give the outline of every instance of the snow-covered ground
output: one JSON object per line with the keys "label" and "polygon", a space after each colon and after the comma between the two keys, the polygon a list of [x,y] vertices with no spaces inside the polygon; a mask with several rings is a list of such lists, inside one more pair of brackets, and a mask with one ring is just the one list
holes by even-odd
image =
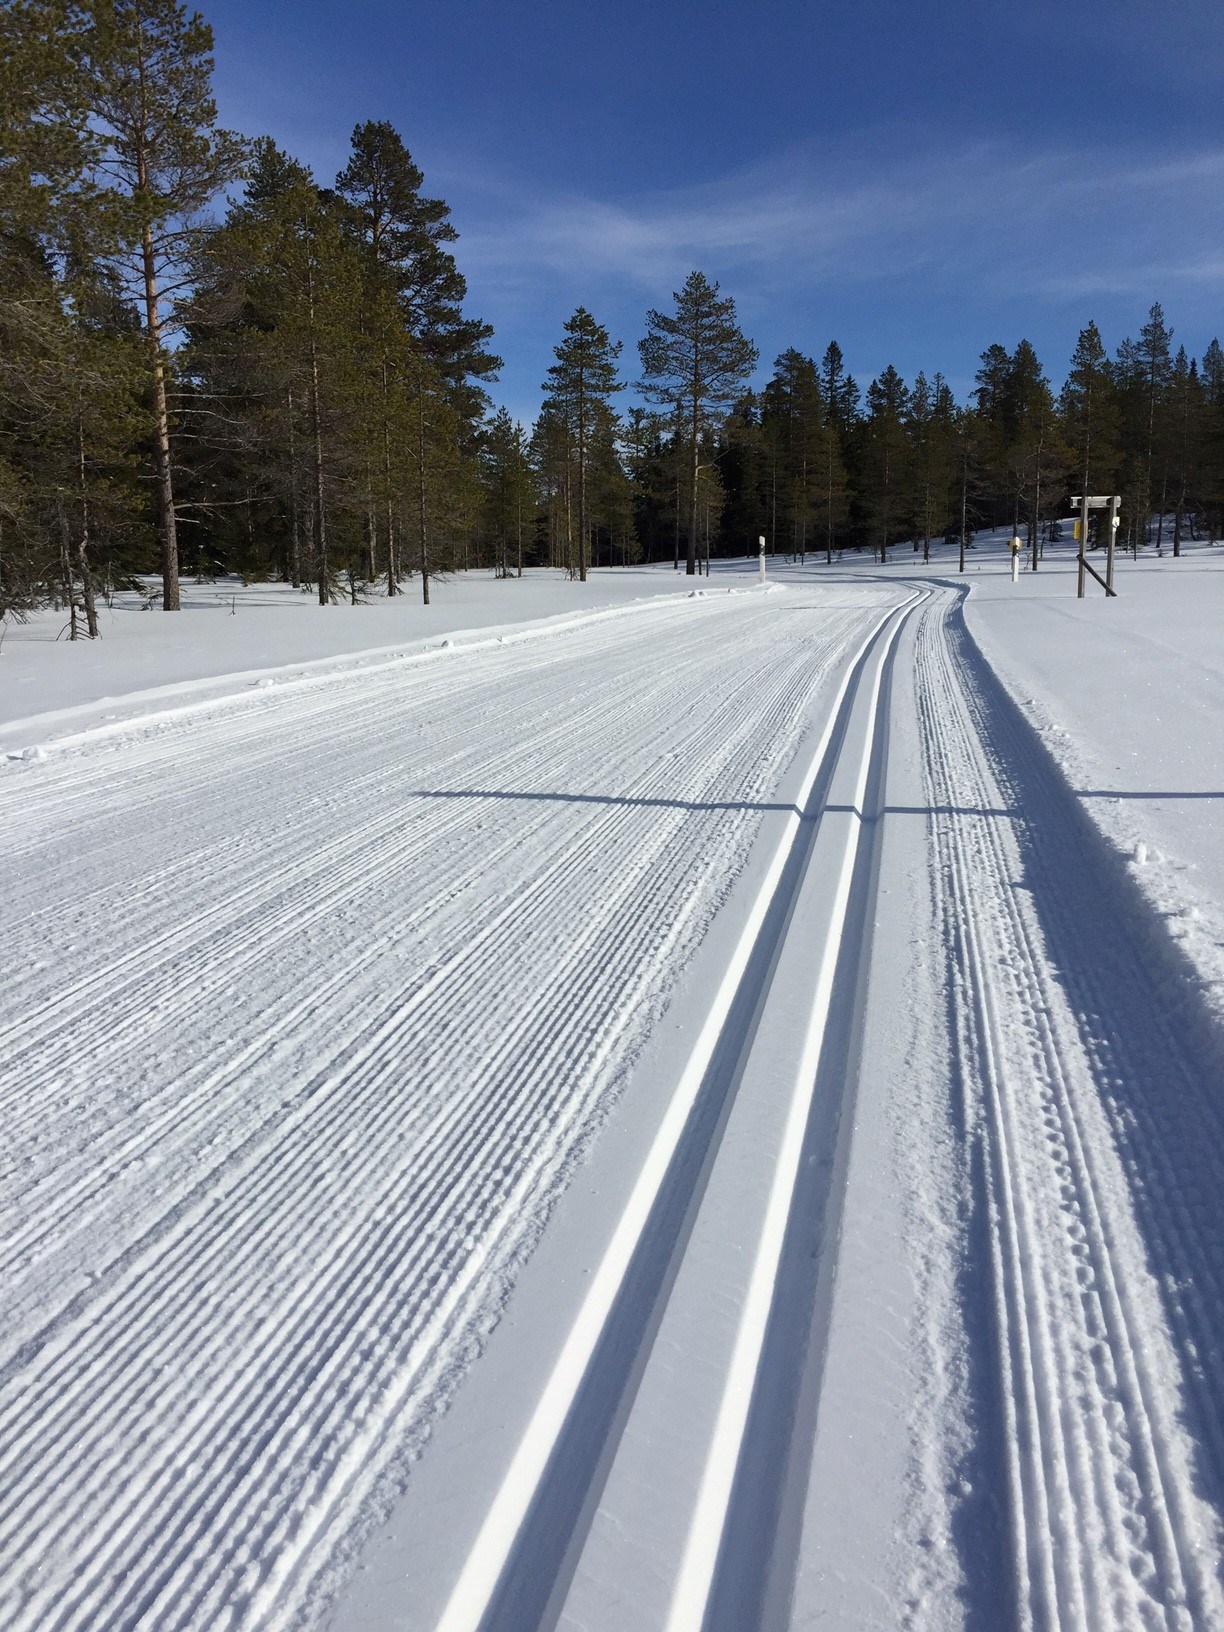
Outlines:
{"label": "snow-covered ground", "polygon": [[965,610],[969,628],[1036,728],[1088,814],[1127,861],[1144,893],[1204,980],[1210,1002],[1224,1028],[1224,547],[1201,547],[1180,558],[1119,560],[1116,599],[1108,601],[1092,582],[1085,600],[1074,597],[1072,562],[1023,576],[1018,587],[1000,573],[977,575]]}
{"label": "snow-covered ground", "polygon": [[9,754],[0,764],[8,981],[0,999],[5,1320],[0,1365],[0,1621],[12,1629],[185,1627],[740,1632],[759,1627],[1220,1628],[1224,1442],[1224,1106],[1212,959],[1221,887],[1217,789],[1220,701],[1212,618],[1224,580],[1209,554],[1121,569],[1118,602],[1076,602],[1065,559],[1012,587],[997,541],[983,540],[965,579],[899,551],[888,568],[773,565],[767,592],[743,562],[696,584],[659,569],[552,583],[457,585],[466,605],[410,628],[407,605],[324,610],[255,589],[229,614],[125,614],[132,633],[83,651],[10,636],[0,657]]}
{"label": "snow-covered ground", "polygon": [[65,612],[43,611],[23,623],[6,625],[0,645],[0,751],[23,745],[26,718],[46,715],[41,728],[58,736],[104,721],[133,717],[154,707],[233,691],[236,677],[253,681],[269,671],[359,657],[364,664],[432,645],[444,639],[504,632],[525,622],[553,618],[564,621],[645,598],[690,591],[682,573],[634,568],[593,574],[585,584],[570,582],[563,572],[537,568],[501,581],[486,570],[431,580],[431,605],[422,606],[419,581],[409,580],[402,595],[390,600],[379,592],[355,607],[344,601],[321,608],[310,585],[298,591],[282,583],[243,585],[236,579],[182,583],[183,612],[172,616],[149,610],[149,596],[121,591],[99,606],[101,640],[67,641]]}

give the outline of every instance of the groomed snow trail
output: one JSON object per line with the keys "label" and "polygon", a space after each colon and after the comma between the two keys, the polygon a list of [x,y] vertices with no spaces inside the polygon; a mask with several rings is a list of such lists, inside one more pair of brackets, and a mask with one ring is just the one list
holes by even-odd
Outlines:
{"label": "groomed snow trail", "polygon": [[[957,593],[893,580],[887,589],[842,583],[656,604],[546,637],[292,682],[106,733],[0,771],[0,830],[19,865],[0,909],[13,977],[0,999],[1,1263],[7,1302],[0,1367],[0,1623],[14,1631],[300,1627],[317,1618],[320,1571],[370,1519],[380,1478],[406,1468],[451,1400],[456,1434],[468,1389],[493,1362],[517,1389],[467,1502],[440,1508],[436,1559],[397,1561],[431,1575],[421,1632],[770,1632],[827,1621],[811,1578],[823,1364],[837,1306],[840,1234],[858,1118],[886,1128],[900,1098],[864,1066],[863,1027],[891,1023],[872,953],[912,930],[906,907],[876,895],[883,860],[929,870],[941,955],[915,962],[947,1038],[936,1086],[912,1100],[948,1124],[893,1127],[920,1189],[923,1151],[955,1131],[965,1179],[964,1276],[923,1274],[928,1242],[879,1239],[940,1295],[941,1372],[963,1376],[971,1442],[930,1415],[918,1347],[908,1357],[916,1423],[955,1449],[915,1460],[953,1476],[919,1492],[961,1556],[936,1570],[903,1553],[899,1579],[869,1583],[870,1625],[952,1632],[975,1603],[1025,1632],[1224,1629],[1220,1517],[1224,1495],[1224,1118],[1218,1060],[1160,978],[1160,933],[965,630]],[[571,1266],[548,1343],[500,1314],[556,1242],[540,1235],[556,1205],[599,1250]],[[613,1106],[661,1085],[623,1173],[594,1154],[614,1198],[568,1181]],[[927,797],[890,803],[889,764],[899,747]],[[957,1524],[971,1482],[986,1489],[999,1526]],[[917,686],[899,746],[891,699],[903,673]],[[873,1501],[851,1465],[840,1501]],[[674,1075],[651,1075],[669,1026]],[[376,1630],[406,1624],[393,1595]]]}
{"label": "groomed snow trail", "polygon": [[759,832],[793,819],[770,795],[845,668],[896,597],[847,588],[813,606],[792,595],[713,596],[653,607],[536,641],[286,685],[90,739],[0,775],[0,825],[12,866],[3,908],[8,969],[2,1015],[4,1357],[0,1370],[0,1618],[7,1629],[274,1626],[289,1619],[386,1464],[419,1443],[493,1321],[524,1256]]}
{"label": "groomed snow trail", "polygon": [[[1219,1506],[1224,1487],[1224,1322],[1219,1244],[1224,1237],[1224,1116],[1217,1063],[1200,1053],[1135,945],[1137,931],[1102,847],[964,629],[959,607],[945,602],[923,616],[918,646],[918,689],[936,846],[938,903],[953,962],[948,1009],[976,1194],[970,1249],[989,1255],[994,1359],[976,1383],[1005,1428],[997,1447],[982,1446],[977,1476],[996,1480],[1010,1537],[1010,1593],[1019,1626],[1038,1630],[1224,1627]],[[993,1567],[981,1556],[964,1560],[968,1573]]]}
{"label": "groomed snow trail", "polygon": [[885,682],[897,634],[923,592],[916,592],[872,633],[838,695],[838,705],[812,757],[795,814],[782,835],[724,979],[603,1259],[439,1623],[439,1632],[490,1632],[499,1627],[654,1625],[672,1632],[700,1632],[710,1613],[724,1626],[727,1592],[716,1598],[716,1577],[731,1573],[730,1598],[743,1594],[742,1571],[719,1569],[747,1485],[754,1483],[750,1439],[778,1439],[783,1470],[785,1434],[771,1433],[761,1411],[788,1416],[786,1398],[761,1398],[775,1357],[770,1339],[797,1293],[787,1248],[800,1234],[803,1280],[811,1280],[807,1235],[814,1197],[812,1165],[825,1138],[835,1133],[846,1092],[839,1082],[832,1107],[817,1107],[818,1074],[845,931],[863,902],[853,889],[874,762],[885,711]]}
{"label": "groomed snow trail", "polygon": [[[622,1632],[779,1632],[792,1625],[797,1574],[805,1547],[808,1486],[856,1088],[853,1011],[877,919],[871,871],[888,829],[888,723],[895,643],[913,622],[919,750],[927,782],[929,822],[936,907],[950,961],[945,1010],[974,1205],[967,1245],[993,1289],[988,1331],[972,1333],[978,1430],[971,1466],[1002,1518],[1003,1552],[949,1520],[943,1533],[963,1537],[960,1575],[996,1577],[971,1597],[1029,1632],[1207,1631],[1224,1625],[1219,1514],[1222,1315],[1216,1254],[1224,1206],[1206,1197],[1224,1151],[1217,1069],[1169,1019],[1133,944],[1134,926],[1071,796],[965,635],[958,596],[941,593],[895,612],[864,650],[813,768],[806,814],[750,923],[719,1035],[694,1051],[701,1076],[682,1083],[628,1207],[437,1622],[437,1632]],[[961,1625],[956,1595],[926,1596],[922,1563],[877,1624]],[[936,1502],[970,1495],[969,1478],[956,1475]],[[845,1502],[870,1503],[871,1492],[850,1485]]]}

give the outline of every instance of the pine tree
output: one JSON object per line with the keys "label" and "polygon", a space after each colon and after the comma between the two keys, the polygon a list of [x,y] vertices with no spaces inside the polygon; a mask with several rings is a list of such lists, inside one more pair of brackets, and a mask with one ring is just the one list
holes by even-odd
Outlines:
{"label": "pine tree", "polygon": [[959,547],[958,573],[964,574],[966,551],[970,546],[977,517],[977,500],[981,485],[982,457],[986,426],[980,412],[964,407],[956,412],[954,421],[956,474],[955,479],[955,524]]}
{"label": "pine tree", "polygon": [[697,571],[702,433],[717,426],[756,366],[759,355],[755,346],[743,335],[736,322],[733,299],[718,296],[719,284],[711,284],[701,272],[693,271],[674,298],[677,310],[671,316],[651,310],[647,317],[648,334],[639,344],[643,375],[642,389],[650,400],[671,404],[684,419],[689,459],[689,523],[686,570],[690,576]]}
{"label": "pine tree", "polygon": [[351,160],[337,178],[336,190],[352,209],[355,222],[376,263],[392,273],[407,327],[432,367],[445,383],[451,409],[472,432],[488,404],[483,382],[494,380],[501,361],[486,349],[494,331],[489,324],[463,315],[467,286],[448,247],[458,236],[445,201],[423,196],[424,177],[395,128],[387,121],[367,121],[353,129]]}
{"label": "pine tree", "polygon": [[0,10],[0,531],[8,529],[7,547],[0,551],[0,615],[24,613],[49,595],[68,609],[70,637],[78,635],[78,581],[89,635],[99,634],[93,576],[102,554],[108,576],[120,563],[143,506],[130,462],[143,437],[132,316],[107,267],[123,228],[116,195],[96,175],[103,141],[89,115],[91,20],[86,7],[54,0],[21,0]]}
{"label": "pine tree", "polygon": [[100,171],[129,199],[129,225],[143,310],[152,403],[154,456],[165,611],[179,610],[179,569],[168,387],[170,359],[167,343],[174,301],[184,291],[191,239],[199,231],[191,219],[241,170],[244,154],[239,138],[217,128],[215,104],[211,94],[212,32],[197,14],[188,15],[178,0],[95,0],[90,67],[90,101],[94,124],[105,140]]}
{"label": "pine tree", "polygon": [[310,545],[311,567],[321,606],[332,601],[340,555],[354,546],[368,432],[368,335],[362,324],[363,270],[360,249],[337,212],[320,193],[305,168],[288,160],[269,143],[260,145],[251,186],[209,241],[196,315],[213,323],[195,336],[192,364],[223,394],[247,400],[256,429],[278,441],[284,453],[289,499]]}
{"label": "pine tree", "polygon": [[1014,497],[1014,525],[1018,525],[1022,512],[1027,515],[1031,570],[1037,571],[1041,551],[1041,523],[1043,506],[1048,506],[1054,484],[1062,480],[1073,456],[1062,437],[1051,388],[1031,343],[1021,339],[1013,355],[1006,387],[1005,419],[1009,432],[1006,461]]}
{"label": "pine tree", "polygon": [[[920,371],[910,397],[908,427],[911,440],[916,501],[915,516],[925,563],[930,559],[931,536],[945,532],[952,515],[952,496],[957,472],[956,411],[952,393],[941,375],[937,373],[930,383]],[[919,549],[919,539],[915,536],[913,550]]]}

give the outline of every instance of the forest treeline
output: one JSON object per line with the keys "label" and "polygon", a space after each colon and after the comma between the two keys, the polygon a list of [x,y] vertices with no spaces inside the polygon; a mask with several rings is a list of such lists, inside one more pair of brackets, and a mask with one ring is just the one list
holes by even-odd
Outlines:
{"label": "forest treeline", "polygon": [[[174,0],[0,0],[0,618],[50,604],[69,609],[72,632],[96,633],[98,596],[140,577],[161,577],[160,605],[179,607],[179,573],[281,578],[330,600],[428,590],[432,576],[468,567],[559,566],[584,579],[590,567],[668,558],[697,572],[710,557],[767,549],[824,556],[970,543],[975,529],[1006,524],[1023,531],[1036,557],[1043,526],[1079,491],[1122,494],[1122,544],[1179,551],[1186,536],[1219,536],[1224,515],[1224,353],[1214,340],[1200,361],[1177,349],[1161,308],[1110,356],[1094,323],[1083,330],[1058,393],[1029,342],[986,349],[970,400],[958,403],[941,373],[907,382],[890,366],[861,390],[834,341],[816,359],[789,348],[757,390],[758,354],[717,283],[694,271],[667,310],[648,312],[632,373],[603,325],[580,305],[557,338],[536,423],[527,428],[489,400],[499,365],[490,326],[470,314],[447,203],[431,195],[400,134],[386,121],[358,125],[347,164],[328,186],[267,138],[252,141],[217,126],[209,27]],[[626,385],[641,401],[620,407]]]}

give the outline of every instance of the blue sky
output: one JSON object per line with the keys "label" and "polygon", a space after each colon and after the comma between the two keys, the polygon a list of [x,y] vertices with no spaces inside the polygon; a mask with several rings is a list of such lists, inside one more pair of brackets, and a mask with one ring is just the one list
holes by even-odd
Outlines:
{"label": "blue sky", "polygon": [[891,361],[907,377],[942,368],[963,397],[985,346],[1031,338],[1052,376],[1060,378],[1080,327],[1095,317],[1111,350],[1159,299],[1179,341],[1197,356],[1224,326],[1224,7],[1216,0],[833,0],[802,5],[740,1],[437,0],[432,4],[308,0],[201,0],[215,33],[221,119],[250,135],[270,134],[329,183],[344,161],[352,126],[367,117],[392,120],[426,173],[426,188],[451,203],[472,312],[494,323],[505,364],[495,400],[530,418],[563,320],[583,303],[624,343],[625,374],[633,378],[646,309],[663,307],[693,266],[720,280],[767,365],[788,344],[816,356],[836,337],[861,385]]}

